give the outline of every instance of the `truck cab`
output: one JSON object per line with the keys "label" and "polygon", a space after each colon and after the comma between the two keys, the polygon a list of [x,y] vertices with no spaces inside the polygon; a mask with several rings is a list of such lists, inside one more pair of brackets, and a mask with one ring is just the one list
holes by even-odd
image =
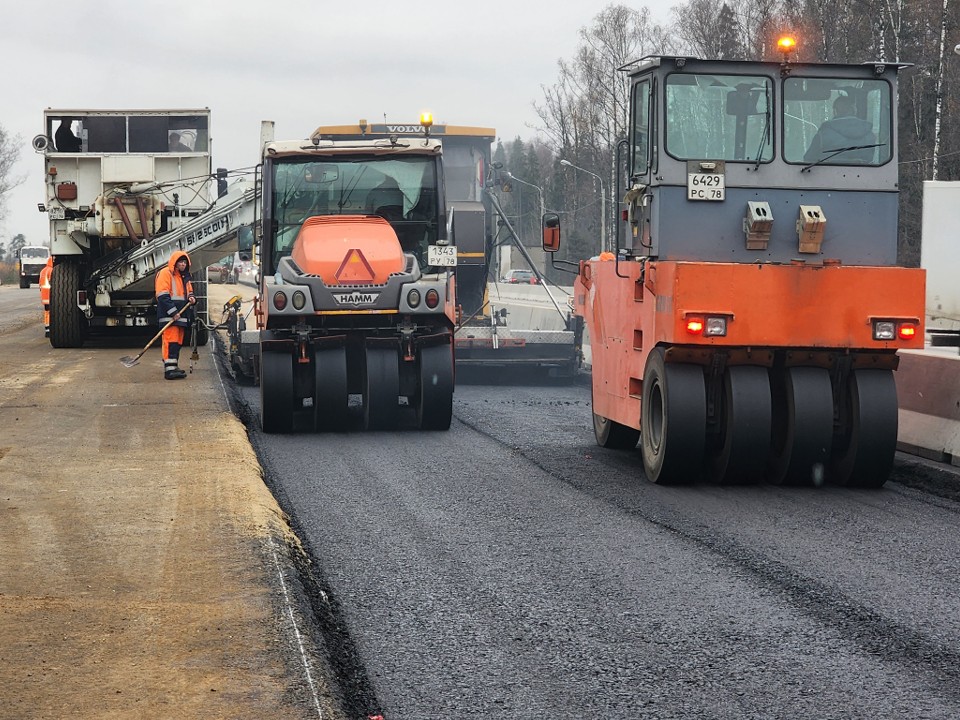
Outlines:
{"label": "truck cab", "polygon": [[40,275],[50,256],[50,249],[45,246],[23,246],[16,252],[17,262],[17,272],[20,289],[27,289],[31,284],[40,282]]}

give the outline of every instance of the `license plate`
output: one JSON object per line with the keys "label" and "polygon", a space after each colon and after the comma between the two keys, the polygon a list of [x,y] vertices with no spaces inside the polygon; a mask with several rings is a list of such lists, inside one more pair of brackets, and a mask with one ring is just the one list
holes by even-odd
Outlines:
{"label": "license plate", "polygon": [[49,219],[54,220],[61,220],[65,219],[65,208],[61,206],[52,206],[48,209]]}
{"label": "license plate", "polygon": [[725,198],[725,178],[723,174],[715,173],[688,173],[688,179],[687,196],[688,200],[709,201],[723,201]]}
{"label": "license plate", "polygon": [[453,267],[457,266],[457,250],[456,246],[449,245],[445,246],[433,245],[428,246],[428,265],[436,267]]}

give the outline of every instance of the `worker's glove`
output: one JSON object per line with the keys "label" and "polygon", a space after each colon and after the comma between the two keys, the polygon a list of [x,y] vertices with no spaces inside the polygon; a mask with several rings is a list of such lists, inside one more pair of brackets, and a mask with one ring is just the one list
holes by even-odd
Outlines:
{"label": "worker's glove", "polygon": [[195,305],[196,303],[196,297],[192,294],[188,296],[187,300],[189,305]]}

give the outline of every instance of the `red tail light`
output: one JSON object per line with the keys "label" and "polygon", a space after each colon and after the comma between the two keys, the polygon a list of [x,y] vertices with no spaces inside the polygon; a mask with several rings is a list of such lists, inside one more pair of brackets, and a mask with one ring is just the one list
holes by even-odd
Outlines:
{"label": "red tail light", "polygon": [[436,289],[431,288],[426,292],[425,297],[425,303],[430,309],[434,309],[438,306],[440,298],[439,294]]}
{"label": "red tail light", "polygon": [[273,297],[273,301],[274,307],[278,310],[283,311],[287,304],[287,299],[286,295],[281,291],[277,291]]}
{"label": "red tail light", "polygon": [[691,318],[687,320],[686,329],[689,334],[696,335],[702,334],[704,326],[703,320],[699,318]]}
{"label": "red tail light", "polygon": [[901,324],[898,328],[898,334],[901,340],[910,340],[915,337],[917,328],[912,324]]}

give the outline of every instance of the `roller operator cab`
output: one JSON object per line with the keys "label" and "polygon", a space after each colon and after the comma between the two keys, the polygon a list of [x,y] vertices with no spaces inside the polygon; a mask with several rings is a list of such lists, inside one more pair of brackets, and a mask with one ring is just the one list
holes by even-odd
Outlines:
{"label": "roller operator cab", "polygon": [[[600,446],[631,449],[640,441],[646,477],[657,483],[687,483],[705,477],[721,483],[818,483],[825,481],[876,488],[885,482],[892,464],[897,438],[898,409],[893,375],[899,349],[923,347],[924,271],[897,267],[897,64],[850,65],[715,61],[653,56],[631,66],[631,110],[627,176],[621,180],[625,208],[615,253],[582,262],[575,285],[576,312],[584,317],[591,337],[594,428]],[[559,217],[546,217],[543,249],[559,247]]]}
{"label": "roller operator cab", "polygon": [[447,430],[451,420],[454,379],[453,343],[456,249],[446,223],[440,143],[428,137],[331,142],[316,136],[305,141],[264,143],[262,232],[259,245],[260,291],[256,308],[263,431],[286,432],[301,428],[344,430],[358,421],[367,429],[389,429],[404,425],[406,416],[421,429]]}

